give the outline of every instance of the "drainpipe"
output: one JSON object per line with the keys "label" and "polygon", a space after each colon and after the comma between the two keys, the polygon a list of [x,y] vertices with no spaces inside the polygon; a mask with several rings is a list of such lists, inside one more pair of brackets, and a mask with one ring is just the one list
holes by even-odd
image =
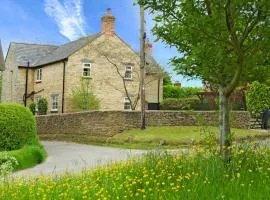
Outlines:
{"label": "drainpipe", "polygon": [[62,87],[63,85],[62,92],[62,113],[64,113],[64,108],[65,94],[65,81],[66,67],[66,61],[63,61],[63,82]]}
{"label": "drainpipe", "polygon": [[26,75],[25,88],[24,103],[25,108],[27,106],[27,102],[28,88],[28,73],[30,65],[30,63],[28,60],[26,71]]}
{"label": "drainpipe", "polygon": [[160,78],[158,78],[158,111],[160,108]]}

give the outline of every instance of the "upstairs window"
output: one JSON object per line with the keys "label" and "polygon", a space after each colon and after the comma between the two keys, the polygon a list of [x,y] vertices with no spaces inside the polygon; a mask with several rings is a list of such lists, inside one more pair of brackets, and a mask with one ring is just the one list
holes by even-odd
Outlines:
{"label": "upstairs window", "polygon": [[37,68],[36,75],[36,81],[39,82],[42,80],[42,70],[40,67],[38,70]]}
{"label": "upstairs window", "polygon": [[83,66],[83,77],[91,77],[91,63],[84,63]]}
{"label": "upstairs window", "polygon": [[132,110],[131,104],[128,97],[125,97],[124,100],[124,110]]}
{"label": "upstairs window", "polygon": [[55,94],[51,95],[51,111],[56,112],[58,111],[58,107],[59,105],[58,101],[59,97],[58,99],[59,95],[58,94]]}
{"label": "upstairs window", "polygon": [[125,74],[124,78],[128,80],[131,80],[132,78],[132,66],[126,66]]}

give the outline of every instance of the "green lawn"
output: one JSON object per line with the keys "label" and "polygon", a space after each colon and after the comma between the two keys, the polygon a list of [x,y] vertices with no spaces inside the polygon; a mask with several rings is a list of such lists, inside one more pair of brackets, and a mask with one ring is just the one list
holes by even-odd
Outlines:
{"label": "green lawn", "polygon": [[[114,136],[110,139],[108,143],[113,146],[118,146],[117,145],[126,147],[131,148],[151,148],[159,146],[162,142],[164,147],[176,147],[180,145],[187,145],[193,143],[199,143],[202,138],[207,134],[211,132],[216,134],[218,140],[219,131],[217,127],[204,127],[204,128],[196,126],[180,126],[178,127],[149,127],[145,130],[135,129],[123,132]],[[270,136],[270,132],[265,132],[253,130],[249,129],[250,130],[244,129],[232,129],[232,131],[236,140],[249,138],[252,137],[266,137]]]}

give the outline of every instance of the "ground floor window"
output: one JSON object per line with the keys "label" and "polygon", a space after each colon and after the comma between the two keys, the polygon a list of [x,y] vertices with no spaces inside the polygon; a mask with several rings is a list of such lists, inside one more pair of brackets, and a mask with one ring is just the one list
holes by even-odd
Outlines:
{"label": "ground floor window", "polygon": [[59,105],[58,101],[59,99],[59,95],[58,94],[54,94],[52,95],[51,96],[51,111],[56,112],[58,111],[58,107]]}
{"label": "ground floor window", "polygon": [[43,97],[39,96],[35,96],[35,109],[37,114],[38,112],[38,104],[39,100]]}
{"label": "ground floor window", "polygon": [[124,110],[132,110],[131,104],[128,97],[125,97],[124,100]]}

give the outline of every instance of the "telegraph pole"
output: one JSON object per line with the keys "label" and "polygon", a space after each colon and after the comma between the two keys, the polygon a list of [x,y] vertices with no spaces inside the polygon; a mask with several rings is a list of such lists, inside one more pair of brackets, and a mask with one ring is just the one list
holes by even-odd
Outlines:
{"label": "telegraph pole", "polygon": [[140,5],[140,27],[141,25],[140,34],[140,77],[141,99],[141,129],[145,129],[146,128],[145,109],[145,80],[144,82],[145,76],[145,41],[146,37],[145,28],[144,9],[144,5]]}

